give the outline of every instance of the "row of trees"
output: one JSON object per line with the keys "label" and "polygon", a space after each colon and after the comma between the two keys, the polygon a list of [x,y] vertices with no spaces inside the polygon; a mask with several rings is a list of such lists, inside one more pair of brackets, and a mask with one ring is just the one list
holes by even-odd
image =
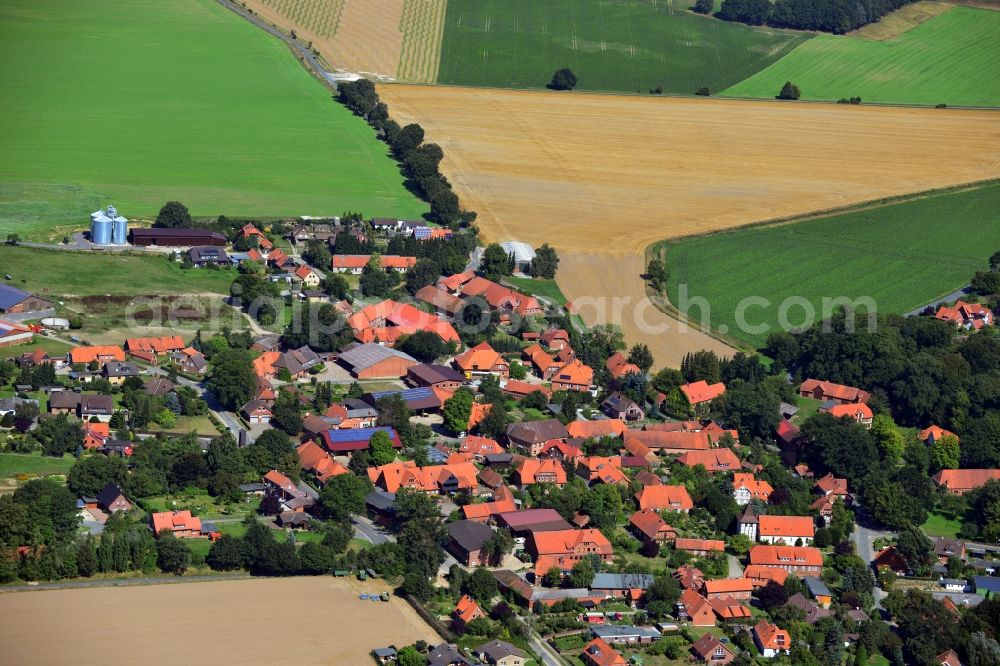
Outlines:
{"label": "row of trees", "polygon": [[[883,16],[907,4],[913,0],[776,0],[773,4],[768,0],[724,0],[717,15],[720,19],[755,25],[765,25],[803,30],[814,30],[842,34],[879,20]],[[706,14],[704,2],[700,10]]]}
{"label": "row of trees", "polygon": [[338,100],[353,112],[367,121],[390,147],[394,155],[401,162],[411,188],[431,205],[431,216],[437,222],[454,227],[466,226],[476,219],[476,213],[462,210],[457,195],[453,192],[449,182],[440,172],[439,165],[443,157],[443,151],[435,144],[424,144],[424,130],[419,124],[413,123],[402,127],[389,117],[388,106],[380,100],[373,83],[364,78],[353,82],[341,82],[338,86]]}

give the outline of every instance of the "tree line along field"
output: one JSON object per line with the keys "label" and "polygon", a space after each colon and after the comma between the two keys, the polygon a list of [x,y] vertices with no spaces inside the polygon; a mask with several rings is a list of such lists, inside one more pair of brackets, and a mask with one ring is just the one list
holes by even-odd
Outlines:
{"label": "tree line along field", "polygon": [[[881,313],[905,313],[966,285],[975,272],[984,268],[987,258],[1000,248],[1000,183],[961,191],[923,196],[908,201],[843,214],[768,227],[749,228],[665,243],[662,248],[670,271],[668,289],[672,304],[678,304],[679,285],[686,284],[690,297],[705,297],[711,306],[710,323],[715,330],[725,325],[728,335],[758,347],[764,343],[768,332],[751,333],[740,331],[734,312],[743,297],[766,297],[772,305],[747,309],[746,320],[752,324],[763,323],[777,331],[779,303],[790,297],[805,297],[819,314],[823,297],[872,297]],[[803,308],[794,306],[787,317],[794,325],[801,321]],[[691,313],[699,318],[697,307]]]}
{"label": "tree line along field", "polygon": [[569,66],[578,77],[578,90],[643,92],[662,86],[665,92],[691,94],[703,86],[715,93],[763,69],[810,38],[808,34],[724,22],[690,12],[691,1],[673,2],[666,0],[590,2],[571,0],[491,0],[449,0],[437,82],[445,84],[510,88],[543,88],[557,69]]}
{"label": "tree line along field", "polygon": [[785,81],[792,81],[801,89],[802,99],[831,100],[860,96],[864,102],[998,106],[1000,100],[1000,11],[962,7],[954,7],[898,36],[882,41],[855,36],[820,35],[801,45],[767,68],[727,88],[722,94],[727,96],[774,98]]}
{"label": "tree line along field", "polygon": [[405,189],[397,166],[366,124],[330,98],[330,92],[313,80],[282,43],[212,0],[178,0],[159,4],[135,0],[100,0],[72,4],[57,0],[11,0],[0,4],[0,124],[4,127],[0,150],[0,213],[6,219],[28,218],[22,237],[41,234],[47,222],[10,203],[32,199],[24,194],[25,185],[42,184],[57,191],[81,188],[89,199],[117,205],[126,217],[154,214],[166,200],[184,201],[195,215],[330,215],[353,209],[376,215],[418,217],[428,208]]}

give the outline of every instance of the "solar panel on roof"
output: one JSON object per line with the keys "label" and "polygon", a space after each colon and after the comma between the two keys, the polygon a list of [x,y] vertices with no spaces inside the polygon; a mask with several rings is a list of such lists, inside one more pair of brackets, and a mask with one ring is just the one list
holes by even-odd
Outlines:
{"label": "solar panel on roof", "polygon": [[434,395],[431,387],[419,387],[407,389],[375,392],[370,394],[376,401],[389,396],[398,395],[406,402],[430,397]]}
{"label": "solar panel on roof", "polygon": [[14,306],[21,302],[30,296],[29,293],[11,286],[4,284],[0,284],[0,309],[6,309]]}
{"label": "solar panel on roof", "polygon": [[386,432],[391,438],[395,438],[396,434],[393,428],[389,427],[377,427],[375,428],[368,428],[336,430],[327,430],[325,436],[330,443],[354,441],[364,440],[368,440],[373,436],[375,432]]}

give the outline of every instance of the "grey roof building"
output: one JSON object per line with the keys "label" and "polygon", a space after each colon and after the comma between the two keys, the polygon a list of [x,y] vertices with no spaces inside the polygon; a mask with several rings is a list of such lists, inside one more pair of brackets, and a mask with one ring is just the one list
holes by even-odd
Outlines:
{"label": "grey roof building", "polygon": [[595,575],[590,589],[599,590],[647,589],[652,585],[654,578],[651,574],[627,574],[605,573],[602,572]]}

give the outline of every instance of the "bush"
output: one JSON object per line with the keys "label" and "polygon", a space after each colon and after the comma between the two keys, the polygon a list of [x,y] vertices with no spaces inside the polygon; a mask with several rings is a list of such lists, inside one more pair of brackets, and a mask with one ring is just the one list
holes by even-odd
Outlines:
{"label": "bush", "polygon": [[576,85],[578,80],[575,74],[568,68],[563,68],[555,72],[551,82],[546,86],[550,89],[555,90],[572,90]]}
{"label": "bush", "polygon": [[697,90],[695,94],[699,96],[710,96],[710,91],[709,87],[702,87]]}
{"label": "bush", "polygon": [[786,100],[798,100],[801,94],[800,89],[790,81],[787,81],[784,85],[779,93],[776,97],[777,99]]}
{"label": "bush", "polygon": [[709,14],[713,11],[714,7],[714,0],[696,0],[692,10],[697,13],[705,15]]}

